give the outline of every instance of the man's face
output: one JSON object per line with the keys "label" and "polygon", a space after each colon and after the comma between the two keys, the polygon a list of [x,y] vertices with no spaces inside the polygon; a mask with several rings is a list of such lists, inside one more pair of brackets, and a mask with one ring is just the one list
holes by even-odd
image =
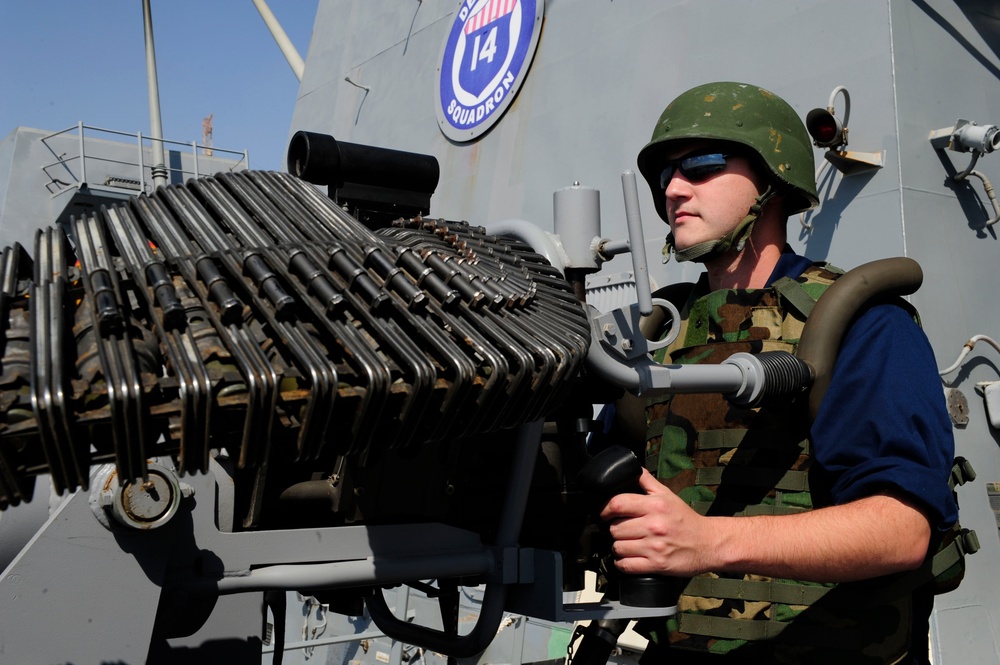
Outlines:
{"label": "man's face", "polygon": [[680,251],[703,242],[720,239],[733,230],[748,213],[759,193],[757,178],[747,158],[736,154],[732,154],[731,145],[708,142],[691,143],[667,156],[669,160],[665,165],[673,168],[664,173],[662,182],[665,186],[666,210],[669,224],[674,236],[674,245]]}

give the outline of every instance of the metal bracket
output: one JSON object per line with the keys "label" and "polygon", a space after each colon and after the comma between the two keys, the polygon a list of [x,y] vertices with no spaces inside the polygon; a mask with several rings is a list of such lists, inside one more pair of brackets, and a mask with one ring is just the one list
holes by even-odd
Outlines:
{"label": "metal bracket", "polygon": [[855,175],[880,169],[884,166],[882,152],[865,152],[828,150],[823,157],[845,176]]}
{"label": "metal bracket", "polygon": [[981,382],[976,384],[976,391],[983,395],[988,420],[991,426],[995,429],[1000,429],[1000,381],[991,381],[987,382]]}
{"label": "metal bracket", "polygon": [[950,389],[946,391],[947,409],[952,421],[955,426],[964,426],[968,424],[969,420],[969,408],[968,401],[963,392],[957,389]]}
{"label": "metal bracket", "polygon": [[[633,304],[627,307],[614,310],[610,312],[597,314],[592,321],[593,332],[600,340],[602,345],[624,359],[633,360],[667,346],[675,340],[679,333],[678,326],[672,326],[666,337],[657,341],[648,340],[640,331],[641,311],[640,304]],[[653,299],[652,303],[669,311],[672,320],[676,322],[680,320],[679,312],[674,305],[664,299]]]}

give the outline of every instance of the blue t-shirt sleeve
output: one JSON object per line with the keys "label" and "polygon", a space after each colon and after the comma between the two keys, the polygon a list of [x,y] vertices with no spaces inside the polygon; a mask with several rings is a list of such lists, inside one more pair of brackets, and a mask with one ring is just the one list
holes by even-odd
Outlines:
{"label": "blue t-shirt sleeve", "polygon": [[954,438],[934,357],[927,338],[905,309],[887,303],[870,308],[854,322],[844,339],[828,389],[811,430],[814,457],[809,479],[817,504],[841,504],[885,491],[911,500],[922,506],[933,527],[946,531],[957,519],[957,506],[947,481],[954,461]]}

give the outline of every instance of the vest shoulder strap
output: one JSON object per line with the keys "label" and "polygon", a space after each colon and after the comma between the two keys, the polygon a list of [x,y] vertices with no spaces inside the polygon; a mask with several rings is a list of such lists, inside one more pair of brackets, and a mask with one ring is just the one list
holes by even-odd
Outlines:
{"label": "vest shoulder strap", "polygon": [[814,262],[799,278],[783,277],[772,283],[771,287],[789,306],[797,311],[803,319],[808,317],[819,298],[833,282],[838,277],[844,274],[843,270],[825,262]]}

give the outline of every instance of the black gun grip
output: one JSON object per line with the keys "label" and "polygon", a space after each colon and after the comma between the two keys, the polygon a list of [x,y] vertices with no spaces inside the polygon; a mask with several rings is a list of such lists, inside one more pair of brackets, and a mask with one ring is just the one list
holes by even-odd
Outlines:
{"label": "black gun grip", "polygon": [[625,447],[615,445],[607,448],[592,457],[581,469],[577,478],[580,487],[588,493],[594,494],[606,499],[621,493],[645,493],[638,481],[641,474],[642,466],[635,454]]}
{"label": "black gun grip", "polygon": [[[584,491],[606,500],[618,494],[629,493],[646,494],[639,482],[642,471],[641,463],[632,451],[622,446],[610,446],[592,457],[581,469],[577,477],[578,484]],[[623,575],[619,580],[619,600],[624,605],[639,607],[665,607],[676,605],[680,584],[677,578],[655,575]]]}

